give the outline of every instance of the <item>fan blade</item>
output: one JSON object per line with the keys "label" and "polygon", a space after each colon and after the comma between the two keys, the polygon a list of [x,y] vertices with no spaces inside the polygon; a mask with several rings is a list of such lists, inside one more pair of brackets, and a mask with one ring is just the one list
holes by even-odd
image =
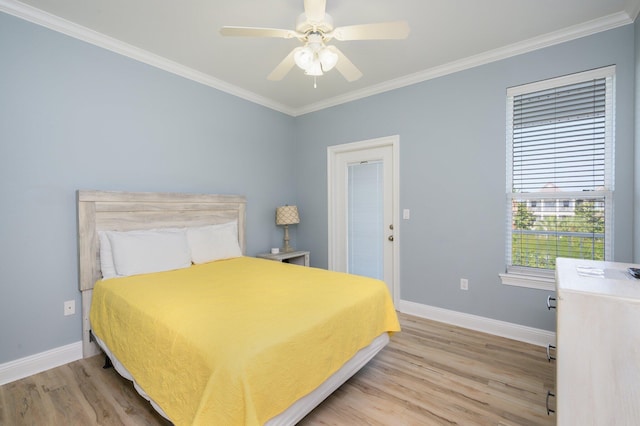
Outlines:
{"label": "fan blade", "polygon": [[304,12],[308,21],[313,22],[321,22],[324,20],[326,9],[326,0],[304,0]]}
{"label": "fan blade", "polygon": [[329,46],[327,47],[338,55],[338,60],[335,67],[344,77],[347,81],[351,82],[357,80],[362,77],[362,73],[339,49],[334,46]]}
{"label": "fan blade", "polygon": [[394,21],[390,22],[346,26],[335,28],[329,36],[341,41],[356,40],[374,40],[397,39],[403,39],[407,38],[410,30],[408,23],[405,21]]}
{"label": "fan blade", "polygon": [[290,52],[276,67],[268,76],[268,80],[277,81],[282,80],[295,65],[294,56],[297,50],[301,49],[301,47],[297,47]]}
{"label": "fan blade", "polygon": [[292,38],[304,37],[304,35],[292,30],[278,29],[268,28],[246,27],[225,26],[220,29],[220,34],[224,36],[262,37],[267,37],[291,39]]}

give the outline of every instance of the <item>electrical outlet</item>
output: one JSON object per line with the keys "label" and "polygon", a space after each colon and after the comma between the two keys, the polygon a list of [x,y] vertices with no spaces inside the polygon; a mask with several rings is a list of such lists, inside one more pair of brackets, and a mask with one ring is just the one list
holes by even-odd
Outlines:
{"label": "electrical outlet", "polygon": [[460,289],[463,290],[468,290],[468,279],[462,278],[460,280]]}
{"label": "electrical outlet", "polygon": [[64,301],[64,315],[66,316],[75,314],[75,300]]}

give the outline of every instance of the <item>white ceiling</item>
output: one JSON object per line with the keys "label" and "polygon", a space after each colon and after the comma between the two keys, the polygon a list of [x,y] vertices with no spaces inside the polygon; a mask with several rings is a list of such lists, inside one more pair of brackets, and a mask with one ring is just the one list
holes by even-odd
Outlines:
{"label": "white ceiling", "polygon": [[640,0],[327,0],[327,12],[333,16],[335,26],[402,20],[407,20],[411,29],[408,39],[396,41],[333,41],[363,73],[363,78],[349,84],[335,69],[318,78],[315,90],[312,79],[296,67],[281,81],[269,81],[266,76],[300,42],[296,39],[267,39],[221,36],[218,31],[221,26],[250,26],[293,29],[298,16],[303,10],[303,0],[22,0],[0,0],[0,10],[87,41],[294,116],[488,62],[630,23],[640,11]]}

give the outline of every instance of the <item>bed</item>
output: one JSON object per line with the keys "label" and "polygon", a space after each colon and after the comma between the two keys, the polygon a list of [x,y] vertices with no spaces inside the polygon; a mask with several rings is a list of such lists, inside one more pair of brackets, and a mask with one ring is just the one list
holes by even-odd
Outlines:
{"label": "bed", "polygon": [[[256,425],[295,424],[364,365],[388,343],[390,334],[400,329],[392,302],[384,283],[372,279],[245,256],[245,197],[232,195],[77,191],[78,220],[79,280],[83,303],[83,356],[88,357],[104,351],[120,374],[133,382],[136,389],[162,415],[177,425],[197,424]],[[173,233],[210,228],[232,230],[238,253],[212,261],[203,261],[160,272],[144,270],[104,280],[102,268],[109,274],[105,261],[104,235],[108,234],[114,250],[112,256],[120,271],[128,265],[121,239],[142,233]],[[190,245],[190,253],[199,251]]]}

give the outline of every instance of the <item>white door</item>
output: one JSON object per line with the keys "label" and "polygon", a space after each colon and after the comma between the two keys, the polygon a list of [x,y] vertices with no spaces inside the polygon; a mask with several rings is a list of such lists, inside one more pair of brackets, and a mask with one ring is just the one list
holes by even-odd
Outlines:
{"label": "white door", "polygon": [[398,136],[328,147],[329,229],[329,269],[339,271],[374,277],[385,281],[395,302],[399,300],[398,269],[398,231],[397,214],[399,210],[398,195]]}

